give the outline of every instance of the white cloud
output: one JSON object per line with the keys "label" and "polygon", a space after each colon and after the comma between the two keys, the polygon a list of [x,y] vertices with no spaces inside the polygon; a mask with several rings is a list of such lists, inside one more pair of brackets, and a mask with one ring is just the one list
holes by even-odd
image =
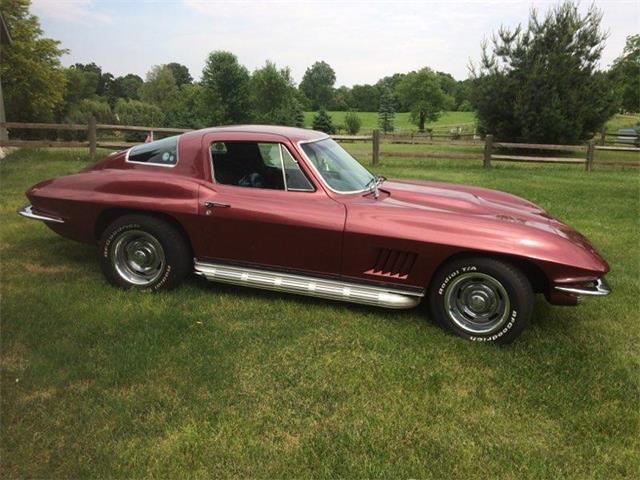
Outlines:
{"label": "white cloud", "polygon": [[32,5],[32,10],[37,16],[58,21],[78,23],[89,23],[110,24],[113,20],[108,14],[95,8],[93,0],[33,0]]}

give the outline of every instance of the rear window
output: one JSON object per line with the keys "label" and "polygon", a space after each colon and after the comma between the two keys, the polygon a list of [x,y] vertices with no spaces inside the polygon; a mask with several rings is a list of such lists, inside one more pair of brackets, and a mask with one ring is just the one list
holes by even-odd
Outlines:
{"label": "rear window", "polygon": [[137,145],[131,148],[128,155],[128,161],[131,162],[165,166],[174,166],[177,162],[177,146],[178,136],[173,136],[148,143]]}

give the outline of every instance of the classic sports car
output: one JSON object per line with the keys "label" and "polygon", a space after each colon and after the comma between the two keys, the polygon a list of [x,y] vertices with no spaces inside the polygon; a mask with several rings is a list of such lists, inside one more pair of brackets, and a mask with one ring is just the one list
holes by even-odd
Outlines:
{"label": "classic sports car", "polygon": [[475,341],[509,342],[519,335],[531,319],[535,293],[543,293],[551,304],[576,305],[581,295],[605,295],[610,293],[604,278],[610,267],[583,236],[546,213],[543,209],[517,196],[488,189],[437,182],[410,180],[396,181],[373,175],[326,134],[309,130],[269,126],[232,126],[195,131],[137,146],[112,155],[76,174],[44,181],[27,190],[31,205],[19,209],[19,215],[43,221],[58,234],[82,242],[99,245],[100,266],[109,282],[119,287],[155,290],[176,287],[191,271],[214,281],[392,308],[410,308],[426,297],[432,316],[458,335]]}

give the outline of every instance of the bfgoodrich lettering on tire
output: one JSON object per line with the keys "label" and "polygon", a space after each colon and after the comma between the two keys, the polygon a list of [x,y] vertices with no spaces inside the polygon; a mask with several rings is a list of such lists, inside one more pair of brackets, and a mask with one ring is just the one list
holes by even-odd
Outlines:
{"label": "bfgoodrich lettering on tire", "polygon": [[437,321],[458,335],[473,341],[486,342],[508,343],[516,339],[528,324],[533,309],[534,295],[530,282],[520,270],[506,262],[490,258],[471,257],[453,260],[442,266],[433,277],[428,294],[430,312]]}
{"label": "bfgoodrich lettering on tire", "polygon": [[154,217],[136,214],[120,217],[107,227],[100,239],[100,265],[105,276],[110,283],[121,288],[135,288],[153,291],[173,288],[179,284],[191,269],[191,257],[187,241],[176,228],[168,222]]}

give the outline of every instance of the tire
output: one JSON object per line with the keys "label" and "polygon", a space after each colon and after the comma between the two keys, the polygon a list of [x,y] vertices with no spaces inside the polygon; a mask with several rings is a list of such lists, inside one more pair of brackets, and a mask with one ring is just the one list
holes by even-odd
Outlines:
{"label": "tire", "polygon": [[534,304],[534,294],[530,283],[526,276],[518,269],[506,262],[490,258],[471,257],[448,262],[437,271],[430,284],[428,295],[430,312],[434,319],[457,335],[472,341],[506,344],[515,340],[529,324]]}
{"label": "tire", "polygon": [[137,214],[121,216],[108,226],[101,236],[99,243],[99,258],[102,271],[107,279],[112,285],[125,289],[133,288],[150,291],[168,290],[177,287],[192,269],[192,262],[188,243],[181,233],[171,224],[155,217]]}

